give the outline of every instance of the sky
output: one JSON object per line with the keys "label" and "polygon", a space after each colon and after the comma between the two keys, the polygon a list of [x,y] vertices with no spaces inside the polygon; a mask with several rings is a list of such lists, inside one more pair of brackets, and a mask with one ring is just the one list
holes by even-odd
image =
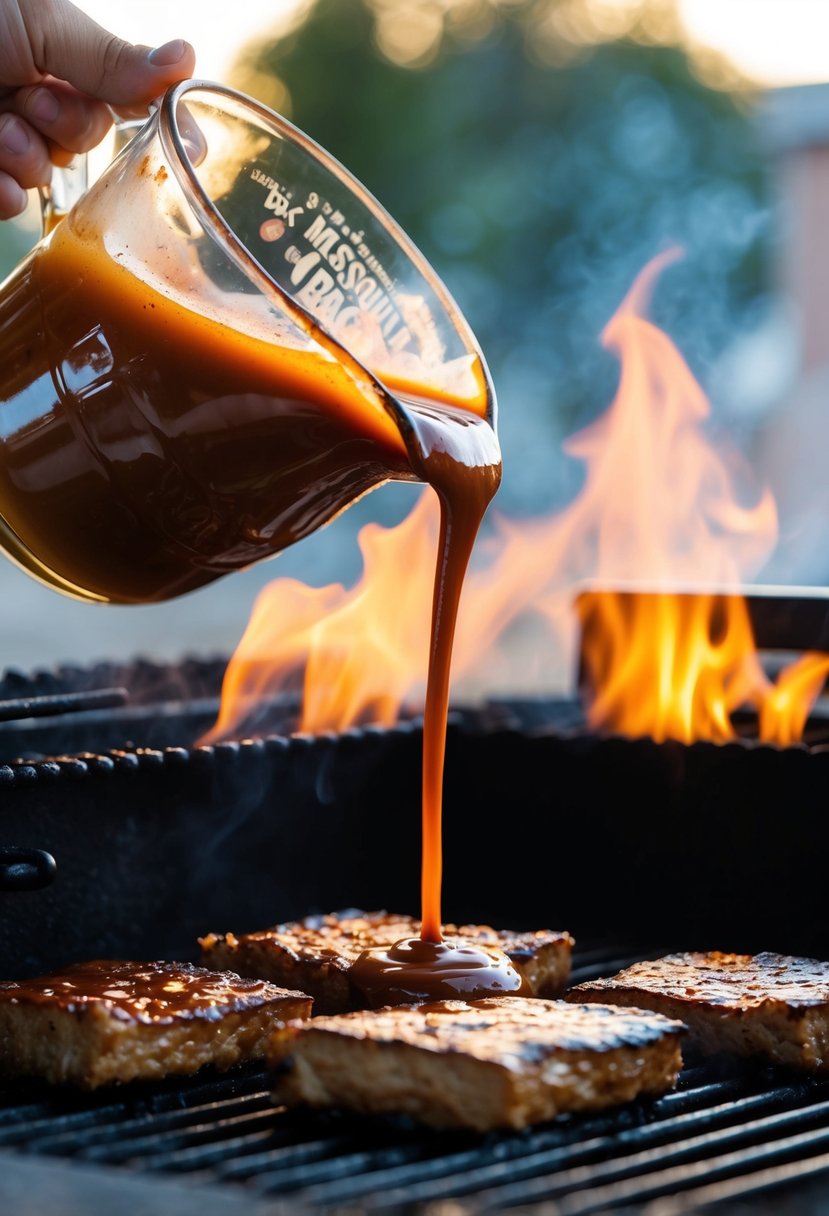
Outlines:
{"label": "sky", "polygon": [[197,50],[197,72],[200,77],[225,83],[236,52],[252,39],[280,28],[281,24],[291,19],[302,0],[244,0],[229,6],[226,0],[74,0],[76,6],[86,12],[101,25],[129,41],[156,47],[176,37],[185,37]]}
{"label": "sky", "polygon": [[[829,80],[829,0],[679,0],[680,14],[691,37],[727,55],[744,74],[767,86],[809,83]],[[155,46],[177,36],[187,37],[197,49],[199,77],[225,82],[236,52],[254,37],[277,30],[282,22],[288,21],[304,0],[245,0],[232,6],[231,18],[226,0],[75,0],[76,4],[103,25],[129,40]],[[603,0],[604,6],[627,5],[631,0]]]}
{"label": "sky", "polygon": [[775,86],[823,82],[829,80],[829,0],[680,0],[679,8],[686,28],[699,41],[725,53],[748,76],[767,86]]}

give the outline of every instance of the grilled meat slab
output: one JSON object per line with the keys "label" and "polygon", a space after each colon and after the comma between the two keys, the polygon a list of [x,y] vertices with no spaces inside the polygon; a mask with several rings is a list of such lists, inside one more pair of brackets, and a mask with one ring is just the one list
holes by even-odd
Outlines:
{"label": "grilled meat slab", "polygon": [[807,1071],[829,1071],[829,963],[771,953],[748,955],[713,951],[678,954],[635,964],[612,977],[582,984],[569,991],[565,999],[579,1002],[594,1001],[653,1010],[682,1021],[689,1027],[689,1044],[704,1053],[730,1052],[745,1056],[763,1056],[774,1063]]}
{"label": "grilled meat slab", "polygon": [[593,1110],[629,1101],[641,1094],[660,1094],[672,1088],[681,1067],[680,1037],[685,1031],[679,1023],[642,1011],[520,997],[502,997],[469,1001],[442,1001],[316,1018],[304,1024],[292,1023],[277,1031],[269,1045],[268,1062],[277,1067],[274,1099],[289,1106],[342,1107],[365,1113],[403,1113],[436,1128],[462,1127],[484,1132],[499,1128],[521,1128],[567,1111]]}
{"label": "grilled meat slab", "polygon": [[230,974],[219,974],[187,964],[156,962],[97,961],[71,966],[57,973],[18,983],[0,982],[0,1073],[8,1076],[23,1075],[39,1076],[53,1083],[71,1083],[89,1090],[110,1083],[192,1073],[208,1063],[224,1070],[242,1060],[263,1057],[267,1039],[277,1024],[310,1016],[312,1000],[304,994]]}
{"label": "grilled meat slab", "polygon": [[[332,1014],[365,1007],[365,1002],[349,978],[350,968],[363,951],[369,948],[389,946],[403,939],[419,936],[420,922],[408,916],[379,911],[367,912],[351,909],[340,912],[312,917],[241,936],[212,934],[200,939],[205,965],[219,969],[229,968],[241,974],[265,979],[284,986],[298,988],[314,997],[314,1013]],[[523,933],[494,929],[485,925],[444,926],[445,935],[500,947],[527,982],[535,996],[558,996],[569,978],[573,940],[567,932],[545,930]]]}

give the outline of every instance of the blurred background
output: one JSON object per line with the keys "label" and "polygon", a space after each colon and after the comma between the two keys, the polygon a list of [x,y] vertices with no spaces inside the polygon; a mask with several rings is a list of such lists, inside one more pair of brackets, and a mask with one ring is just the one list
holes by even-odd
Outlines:
{"label": "blurred background", "polygon": [[[648,258],[671,246],[682,246],[685,257],[662,276],[652,307],[652,318],[672,336],[712,400],[712,430],[740,447],[777,499],[782,534],[763,581],[822,585],[829,582],[829,327],[829,235],[829,4],[816,0],[246,0],[229,14],[225,0],[80,0],[79,6],[119,35],[151,46],[184,35],[197,47],[197,75],[235,85],[287,115],[360,177],[418,244],[458,301],[484,349],[498,393],[505,476],[496,509],[511,518],[534,517],[562,507],[577,493],[584,469],[562,452],[563,439],[605,410],[614,393],[619,364],[598,345],[601,330]],[[375,492],[327,528],[274,560],[172,603],[148,608],[96,607],[65,600],[0,560],[0,667],[29,669],[66,661],[229,653],[239,640],[258,589],[280,574],[318,585],[353,581],[361,569],[355,535],[368,519],[390,524],[406,516],[417,494],[413,487],[387,486]],[[8,271],[36,238],[35,205],[21,223],[0,225],[0,269]]]}

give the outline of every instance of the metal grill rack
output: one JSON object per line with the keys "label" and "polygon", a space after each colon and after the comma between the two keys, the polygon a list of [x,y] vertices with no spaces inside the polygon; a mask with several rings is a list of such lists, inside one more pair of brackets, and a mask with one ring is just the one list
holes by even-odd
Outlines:
{"label": "metal grill rack", "polygon": [[[110,1189],[121,1181],[119,1211],[131,1211],[129,1196],[138,1195],[136,1213],[151,1203],[155,1215],[245,1211],[251,1216],[285,1212],[415,1214],[536,1210],[552,1216],[579,1216],[621,1209],[666,1214],[739,1200],[753,1205],[829,1172],[829,1080],[801,1077],[769,1068],[711,1061],[686,1067],[674,1094],[595,1115],[566,1118],[516,1134],[436,1133],[394,1119],[360,1119],[340,1113],[292,1114],[272,1107],[266,1074],[257,1068],[110,1090],[89,1097],[33,1084],[8,1087],[0,1093],[0,1208],[21,1187],[37,1212],[38,1184],[55,1186],[52,1170],[61,1159],[72,1167],[58,1171],[62,1196],[61,1212],[112,1213]],[[646,953],[626,951],[624,957],[578,951],[573,981],[611,972]]]}

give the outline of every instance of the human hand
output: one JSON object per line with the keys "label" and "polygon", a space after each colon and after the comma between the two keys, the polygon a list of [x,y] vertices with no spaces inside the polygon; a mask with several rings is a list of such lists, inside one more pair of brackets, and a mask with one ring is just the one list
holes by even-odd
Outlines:
{"label": "human hand", "polygon": [[179,39],[156,49],[132,45],[103,29],[67,0],[0,0],[0,220],[21,214],[28,202],[25,190],[49,182],[52,164],[67,164],[74,154],[87,151],[103,139],[113,120],[108,105],[125,117],[146,114],[147,104],[174,83],[191,76],[196,62],[191,45]]}

